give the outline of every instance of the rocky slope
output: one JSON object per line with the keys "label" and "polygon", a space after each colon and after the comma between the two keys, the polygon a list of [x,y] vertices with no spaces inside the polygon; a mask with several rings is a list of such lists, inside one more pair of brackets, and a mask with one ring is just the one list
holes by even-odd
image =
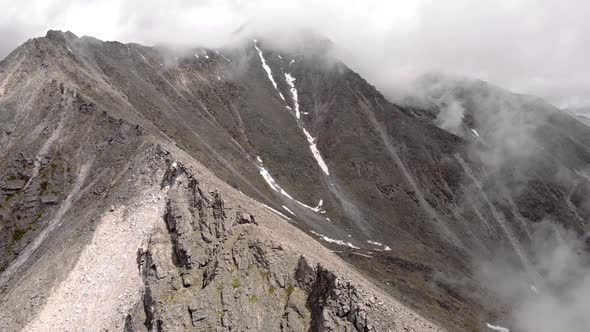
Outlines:
{"label": "rocky slope", "polygon": [[[430,89],[434,103],[414,107],[392,104],[360,76],[332,57],[325,43],[306,40],[293,49],[281,49],[268,40],[250,40],[218,50],[198,48],[180,51],[103,41],[50,30],[46,37],[29,40],[0,63],[0,221],[1,307],[6,326],[38,330],[45,326],[97,329],[104,326],[130,330],[170,330],[199,327],[226,329],[345,330],[446,329],[455,331],[484,329],[488,321],[510,321],[510,303],[498,302],[477,276],[476,262],[494,258],[500,249],[522,270],[531,268],[529,246],[533,224],[548,217],[582,234],[586,230],[588,210],[585,194],[590,188],[585,169],[590,154],[585,147],[590,133],[585,125],[546,106],[506,97],[492,89]],[[461,104],[461,116],[456,116],[453,102]],[[514,131],[499,131],[507,121]],[[478,103],[492,94],[494,103]]]}
{"label": "rocky slope", "polygon": [[[96,218],[74,216],[64,219],[78,232],[59,235],[70,245],[48,249],[11,288],[3,293],[2,324],[9,330],[45,331],[50,330],[98,331],[109,330],[142,331],[216,330],[276,330],[289,331],[314,330],[355,331],[440,330],[377,289],[328,250],[264,206],[223,183],[207,170],[179,151],[171,153],[153,145],[132,163],[135,167],[124,174],[125,181],[116,182],[111,190],[118,197],[111,205],[87,210],[96,213]],[[71,266],[62,265],[59,271],[54,270],[56,262],[66,261],[76,256]],[[79,237],[83,234],[90,236],[83,245]]]}
{"label": "rocky slope", "polygon": [[[50,330],[125,330],[129,331],[200,330],[356,330],[360,331],[417,329],[434,330],[441,329],[379,290],[330,251],[291,225],[292,219],[228,186],[195,160],[201,157],[209,166],[226,165],[219,174],[245,183],[263,199],[269,192],[259,173],[261,167],[249,158],[230,164],[225,158],[245,157],[244,151],[210,114],[197,114],[204,132],[180,122],[175,126],[157,126],[148,117],[140,112],[96,66],[69,54],[72,50],[69,43],[78,39],[69,33],[49,32],[47,37],[29,41],[1,63],[2,165],[2,291],[0,298],[2,325],[9,330],[45,331]],[[179,150],[170,136],[187,141],[191,145]],[[107,45],[93,40],[84,40],[80,46]],[[193,105],[183,110],[188,117],[195,110]],[[250,172],[249,177],[239,174],[233,167]],[[181,116],[169,114],[173,120],[182,120]],[[142,96],[132,102],[147,102]],[[160,99],[160,107],[169,101]]]}

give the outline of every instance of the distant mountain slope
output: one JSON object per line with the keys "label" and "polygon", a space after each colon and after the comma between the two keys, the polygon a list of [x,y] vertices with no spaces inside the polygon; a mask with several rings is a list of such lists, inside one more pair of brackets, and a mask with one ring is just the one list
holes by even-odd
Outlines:
{"label": "distant mountain slope", "polygon": [[578,120],[587,125],[589,125],[590,123],[590,107],[582,107],[578,108],[569,108],[564,110],[575,116]]}

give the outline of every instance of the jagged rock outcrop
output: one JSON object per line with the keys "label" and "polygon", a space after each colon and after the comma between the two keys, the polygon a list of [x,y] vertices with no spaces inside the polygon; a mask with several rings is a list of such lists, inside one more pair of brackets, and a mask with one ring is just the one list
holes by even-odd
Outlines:
{"label": "jagged rock outcrop", "polygon": [[150,237],[146,249],[138,251],[138,265],[145,287],[142,304],[135,307],[126,317],[125,331],[307,331],[386,331],[399,329],[395,318],[388,316],[384,304],[370,297],[319,264],[312,266],[305,257],[285,248],[279,242],[262,235],[256,216],[244,206],[226,203],[223,193],[216,189],[206,187],[183,166],[171,162],[162,182],[162,188],[167,191],[165,212],[161,224]]}

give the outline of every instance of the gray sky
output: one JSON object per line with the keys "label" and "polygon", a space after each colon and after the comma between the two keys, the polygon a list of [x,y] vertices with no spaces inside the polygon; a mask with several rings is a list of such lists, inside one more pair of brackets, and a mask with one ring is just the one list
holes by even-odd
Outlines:
{"label": "gray sky", "polygon": [[29,38],[43,35],[49,29],[70,30],[78,35],[89,35],[105,40],[133,41],[148,44],[167,42],[219,46],[227,41],[232,31],[247,22],[264,31],[285,31],[300,28],[312,28],[332,39],[336,46],[338,56],[389,96],[400,93],[410,80],[425,72],[438,71],[483,79],[517,92],[536,94],[560,106],[578,106],[590,104],[590,66],[586,63],[590,56],[590,21],[586,17],[590,10],[590,1],[584,0],[498,0],[494,1],[458,0],[437,1],[433,0],[370,0],[356,1],[334,0],[214,0],[131,0],[127,1],[109,0],[0,0],[0,58]]}

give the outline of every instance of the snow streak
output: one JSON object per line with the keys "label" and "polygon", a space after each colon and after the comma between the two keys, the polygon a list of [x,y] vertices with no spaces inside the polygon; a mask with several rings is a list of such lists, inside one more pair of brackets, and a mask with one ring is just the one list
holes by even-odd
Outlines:
{"label": "snow streak", "polygon": [[316,161],[322,170],[326,175],[329,175],[329,170],[319,151],[315,142],[315,138],[309,134],[309,133],[305,128],[300,120],[300,109],[298,96],[298,92],[295,86],[296,78],[289,73],[285,73],[286,82],[290,88],[291,95],[294,103],[294,107],[295,113],[297,120],[298,125],[302,130],[307,140],[310,145],[310,149]]}
{"label": "snow streak", "polygon": [[310,145],[310,149],[319,166],[326,175],[329,175],[329,171],[327,165],[323,159],[315,142],[315,140],[303,126],[302,129]]}
{"label": "snow streak", "polygon": [[[298,92],[295,86],[295,77],[289,73],[285,73],[286,82],[289,87],[293,101],[297,124],[302,130],[309,144],[310,149],[319,166],[325,175],[329,176],[329,170],[327,165],[323,159],[317,146],[315,138],[307,131],[300,120],[300,109],[298,96]],[[260,173],[270,187],[274,190],[291,199],[296,201],[299,204],[315,212],[326,213],[321,208],[323,201],[321,199],[316,209],[296,200],[280,187],[263,166],[261,158],[257,157],[260,165],[259,166]],[[279,94],[282,99],[286,102],[284,96],[280,91],[276,82],[273,77],[271,68],[268,65],[265,59],[262,51],[258,46],[257,40],[254,40],[254,47],[257,51],[263,68],[266,72],[270,81]],[[287,105],[286,107],[291,110],[293,109]],[[294,63],[293,59],[290,64]]]}
{"label": "snow streak", "polygon": [[391,249],[390,247],[383,244],[382,243],[370,240],[368,240],[367,243],[377,246],[382,247],[384,247],[383,251],[391,251]]}
{"label": "snow streak", "polygon": [[291,221],[293,220],[282,213],[271,207],[267,205],[261,203],[265,208],[277,214],[285,219],[289,221]]}
{"label": "snow streak", "polygon": [[487,327],[490,329],[500,332],[510,332],[509,329],[502,327],[493,325],[489,323],[486,323]]}
{"label": "snow streak", "polygon": [[284,196],[292,200],[302,206],[315,212],[324,213],[326,212],[322,209],[323,201],[321,198],[318,204],[315,208],[305,204],[295,199],[288,193],[283,189],[278,184],[263,165],[262,159],[257,155],[257,160],[259,164],[259,172],[266,182],[270,188]]}
{"label": "snow streak", "polygon": [[293,197],[291,196],[279,186],[269,173],[267,169],[262,166],[259,166],[259,171],[261,175],[270,187],[275,191],[291,199],[293,199]]}
{"label": "snow streak", "polygon": [[326,242],[335,244],[343,246],[347,246],[354,249],[360,249],[359,247],[355,246],[350,242],[347,242],[340,240],[330,238],[322,234],[316,233],[318,232],[311,231],[311,233],[319,237],[324,241]]}
{"label": "snow streak", "polygon": [[257,51],[261,61],[263,67],[267,74],[269,79],[274,87],[277,91],[282,99],[285,100],[283,94],[279,91],[278,86],[273,77],[271,69],[266,62],[262,50],[258,47],[257,40],[254,40],[254,46]]}
{"label": "snow streak", "polygon": [[220,52],[216,50],[215,53],[220,56],[228,62],[231,62],[231,60],[221,53]]}
{"label": "snow streak", "polygon": [[296,216],[295,213],[288,208],[284,205],[282,205],[282,208],[286,211],[295,216]]}
{"label": "snow streak", "polygon": [[294,102],[296,118],[300,120],[300,115],[298,99],[298,93],[296,88],[295,87],[294,83],[296,79],[289,73],[285,73],[285,76],[287,84],[289,85],[292,96],[293,102]]}

